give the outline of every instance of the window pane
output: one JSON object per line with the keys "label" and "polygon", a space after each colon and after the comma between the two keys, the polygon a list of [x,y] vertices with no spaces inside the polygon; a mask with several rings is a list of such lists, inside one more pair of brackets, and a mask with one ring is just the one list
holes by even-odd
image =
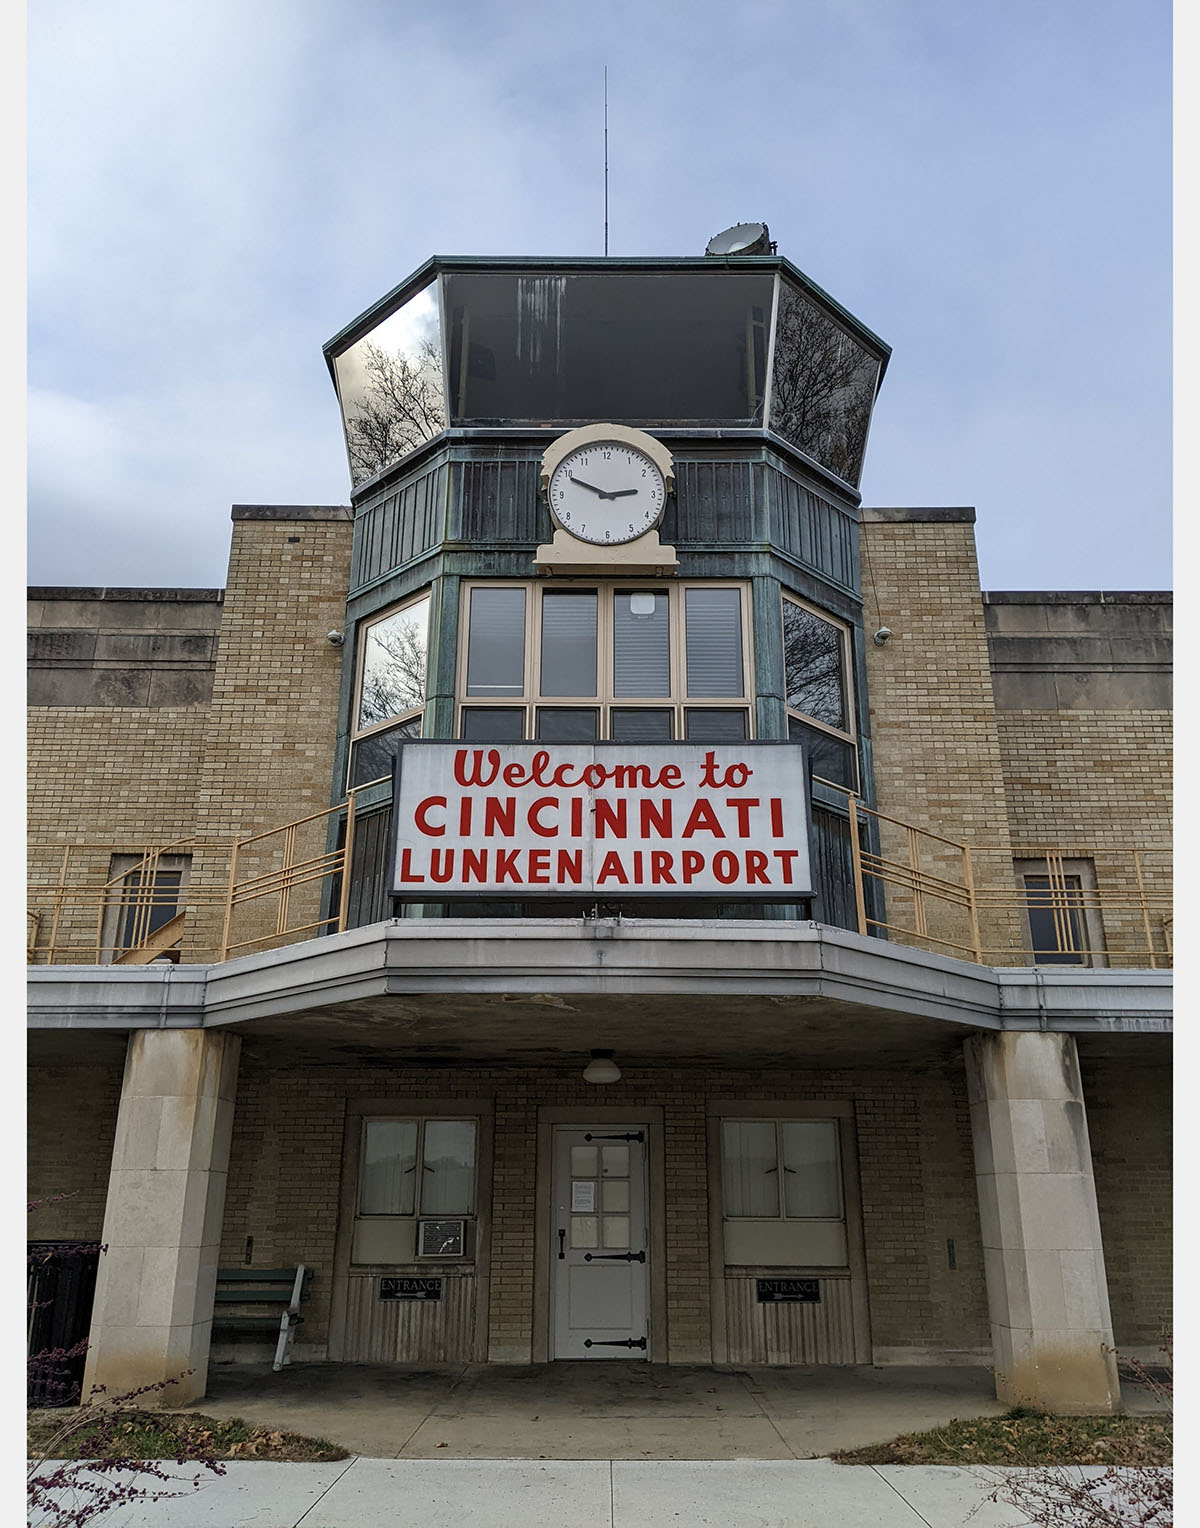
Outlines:
{"label": "window pane", "polygon": [[1024,879],[1032,950],[1035,964],[1085,964],[1087,945],[1080,914],[1082,903],[1082,882],[1079,876],[1065,876],[1056,880],[1053,891],[1049,876],[1026,875]]}
{"label": "window pane", "polygon": [[539,708],[537,712],[537,740],[563,743],[595,741],[598,736],[599,712],[594,708]]}
{"label": "window pane", "polygon": [[507,741],[522,741],[525,733],[525,711],[523,707],[512,708],[466,707],[461,712],[461,736],[467,740],[496,742]]}
{"label": "window pane", "polygon": [[769,1121],[727,1121],[722,1122],[725,1211],[727,1217],[774,1217],[779,1215],[778,1176],[775,1124]]}
{"label": "window pane", "polygon": [[597,596],[594,591],[548,592],[542,598],[541,678],[540,693],[544,696],[591,696],[596,694],[597,656]]}
{"label": "window pane", "polygon": [[687,694],[693,697],[741,696],[743,692],[740,592],[736,589],[689,588],[685,592],[687,675]]}
{"label": "window pane", "polygon": [[790,740],[804,742],[812,774],[851,790],[857,790],[856,755],[854,745],[809,726],[793,717],[788,717],[788,736]]}
{"label": "window pane", "polygon": [[369,1120],[365,1125],[360,1214],[412,1214],[415,1206],[415,1180],[417,1125],[415,1121]]}
{"label": "window pane", "polygon": [[476,1126],[474,1121],[427,1120],[425,1124],[421,1188],[421,1210],[424,1215],[449,1214],[472,1214],[473,1198]]}
{"label": "window pane", "polygon": [[123,919],[119,943],[120,948],[127,949],[144,942],[173,918],[179,910],[182,872],[144,867],[126,878],[122,886]]}
{"label": "window pane", "polygon": [[847,729],[843,664],[843,643],[840,629],[804,607],[786,599],[782,602],[787,705],[830,726]]}
{"label": "window pane", "polygon": [[698,708],[690,708],[685,711],[685,732],[688,741],[705,742],[734,742],[746,740],[747,735],[747,712],[740,710],[722,710]]}
{"label": "window pane", "polygon": [[520,588],[476,588],[471,591],[468,640],[466,693],[470,696],[519,696],[524,694],[525,589]]}
{"label": "window pane", "polygon": [[666,741],[671,739],[673,734],[673,712],[668,709],[630,708],[613,708],[610,712],[610,736],[613,741],[630,743]]}
{"label": "window pane", "polygon": [[351,778],[351,785],[358,786],[391,774],[395,755],[400,741],[405,738],[420,738],[422,727],[421,717],[415,717],[395,727],[360,740],[354,745]]}
{"label": "window pane", "polygon": [[783,1155],[783,1179],[785,1186],[785,1214],[790,1217],[837,1219],[842,1215],[837,1125],[833,1120],[783,1121],[781,1128]]}
{"label": "window pane", "polygon": [[618,592],[614,597],[614,694],[622,697],[665,696],[670,694],[669,604],[667,593],[647,592]]}
{"label": "window pane", "polygon": [[358,722],[360,729],[423,705],[425,696],[428,617],[430,603],[427,597],[376,622],[367,629],[364,640],[362,682]]}

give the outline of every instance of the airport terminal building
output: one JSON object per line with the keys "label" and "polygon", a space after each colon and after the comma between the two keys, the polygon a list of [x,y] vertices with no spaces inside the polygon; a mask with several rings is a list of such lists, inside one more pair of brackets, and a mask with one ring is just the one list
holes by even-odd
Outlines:
{"label": "airport terminal building", "polygon": [[1159,592],[980,592],[971,508],[864,507],[857,487],[888,346],[768,245],[763,252],[673,259],[433,259],[325,346],[349,447],[349,506],[235,505],[225,588],[30,590],[29,1166],[39,1242],[101,1242],[86,1378],[117,1389],[195,1371],[167,1392],[173,1402],[203,1395],[208,1364],[271,1358],[275,1336],[249,1328],[255,1272],[307,1269],[294,1360],[412,1364],[621,1358],[680,1364],[991,1364],[1000,1396],[1049,1409],[1109,1411],[1118,1397],[1113,1350],[1151,1358],[1170,1319],[1170,599]]}

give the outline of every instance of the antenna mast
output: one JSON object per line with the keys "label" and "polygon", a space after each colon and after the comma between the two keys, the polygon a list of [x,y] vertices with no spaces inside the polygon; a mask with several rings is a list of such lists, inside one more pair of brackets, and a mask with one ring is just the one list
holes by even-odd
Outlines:
{"label": "antenna mast", "polygon": [[603,92],[604,102],[604,255],[608,257],[609,235],[608,202],[608,114],[607,91],[607,66],[604,66],[604,88]]}

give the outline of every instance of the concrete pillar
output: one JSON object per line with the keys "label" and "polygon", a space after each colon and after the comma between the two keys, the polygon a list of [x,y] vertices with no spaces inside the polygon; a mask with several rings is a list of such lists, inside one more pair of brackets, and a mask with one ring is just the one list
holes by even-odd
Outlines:
{"label": "concrete pillar", "polygon": [[977,1035],[966,1042],[968,1089],[998,1398],[1050,1412],[1096,1414],[1113,1411],[1120,1396],[1113,1353],[1111,1321],[1091,1157],[1075,1040],[1069,1035],[1033,1032]]}
{"label": "concrete pillar", "polygon": [[110,1397],[159,1380],[176,1380],[163,1391],[149,1394],[141,1404],[178,1406],[205,1393],[235,1094],[240,1037],[225,1030],[175,1029],[136,1032],[130,1036],[114,1143],[102,1241],[107,1247],[100,1260],[84,1382],[85,1397],[92,1385],[103,1384]]}

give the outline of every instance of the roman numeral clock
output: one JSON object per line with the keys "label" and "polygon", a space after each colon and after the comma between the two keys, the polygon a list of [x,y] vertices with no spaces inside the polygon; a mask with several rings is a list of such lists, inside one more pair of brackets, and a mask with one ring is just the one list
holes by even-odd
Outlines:
{"label": "roman numeral clock", "polygon": [[674,547],[661,545],[657,530],[674,483],[672,454],[663,444],[644,431],[615,424],[592,424],[572,430],[555,440],[543,454],[541,480],[555,529],[552,543],[538,547],[536,563],[541,573],[586,574],[604,569],[632,575],[662,575],[678,568]]}

